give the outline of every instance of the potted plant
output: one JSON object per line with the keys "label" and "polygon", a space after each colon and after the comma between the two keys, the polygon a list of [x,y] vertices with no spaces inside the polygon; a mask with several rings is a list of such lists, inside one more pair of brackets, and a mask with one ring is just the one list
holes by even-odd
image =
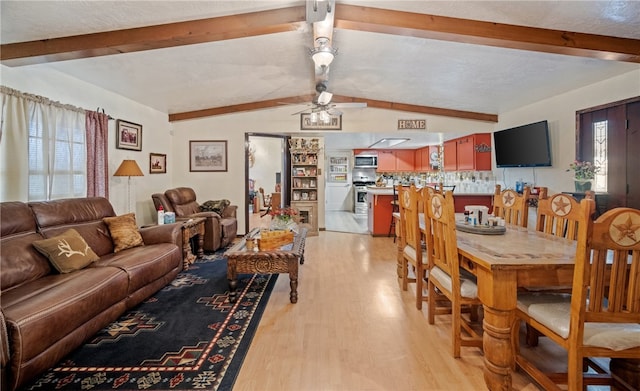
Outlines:
{"label": "potted plant", "polygon": [[575,191],[583,193],[586,191],[591,189],[591,182],[595,179],[595,175],[601,168],[588,161],[582,161],[576,160],[570,164],[568,171],[574,171],[574,177]]}

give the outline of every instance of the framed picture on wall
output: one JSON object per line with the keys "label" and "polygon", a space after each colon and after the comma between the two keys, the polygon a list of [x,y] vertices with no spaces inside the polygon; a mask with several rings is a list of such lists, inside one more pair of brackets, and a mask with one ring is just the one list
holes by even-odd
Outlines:
{"label": "framed picture on wall", "polygon": [[142,125],[137,124],[119,119],[116,122],[116,148],[123,149],[141,151],[142,149]]}
{"label": "framed picture on wall", "polygon": [[189,145],[190,171],[195,172],[227,172],[227,140],[191,140]]}
{"label": "framed picture on wall", "polygon": [[166,173],[166,154],[150,153],[150,168],[149,170],[150,174]]}

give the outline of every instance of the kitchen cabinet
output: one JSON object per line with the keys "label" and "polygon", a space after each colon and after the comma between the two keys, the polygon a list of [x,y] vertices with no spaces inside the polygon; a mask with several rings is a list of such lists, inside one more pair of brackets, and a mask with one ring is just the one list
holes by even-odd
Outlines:
{"label": "kitchen cabinet", "polygon": [[393,200],[393,195],[384,195],[368,193],[367,196],[368,218],[368,231],[373,236],[388,236],[392,217],[393,209],[391,201]]}
{"label": "kitchen cabinet", "polygon": [[443,161],[443,167],[444,171],[453,171],[457,170],[457,140],[451,140],[443,143],[443,152],[444,156]]}
{"label": "kitchen cabinet", "polygon": [[491,170],[491,133],[483,133],[481,134],[475,134],[448,141],[444,143],[444,171],[460,171],[464,170],[487,171]]}
{"label": "kitchen cabinet", "polygon": [[465,170],[486,171],[491,170],[491,134],[487,133],[482,134],[475,134],[457,139],[457,170]]}
{"label": "kitchen cabinet", "polygon": [[438,171],[439,157],[438,146],[429,146],[415,150],[414,160],[415,171],[423,172],[432,171]]}
{"label": "kitchen cabinet", "polygon": [[415,159],[415,150],[378,150],[378,166],[376,171],[381,172],[391,172],[414,171],[415,167],[414,161]]}

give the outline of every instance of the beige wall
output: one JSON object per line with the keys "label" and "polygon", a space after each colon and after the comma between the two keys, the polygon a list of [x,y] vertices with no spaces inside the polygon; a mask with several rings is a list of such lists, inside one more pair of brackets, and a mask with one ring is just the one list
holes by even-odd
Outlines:
{"label": "beige wall", "polygon": [[[145,173],[145,177],[133,179],[132,197],[136,200],[135,210],[140,224],[154,223],[155,215],[150,195],[170,187],[183,186],[193,187],[201,199],[226,198],[241,206],[245,198],[245,160],[244,137],[246,132],[289,134],[312,136],[307,132],[300,134],[299,117],[290,115],[293,111],[291,106],[265,110],[169,123],[166,114],[54,71],[48,71],[38,67],[10,68],[1,65],[2,84],[24,92],[46,96],[51,99],[93,110],[101,106],[112,116],[143,125],[143,152],[114,149],[115,121],[110,122],[109,159],[109,172],[113,173],[122,159],[131,158],[136,160]],[[496,124],[434,116],[426,116],[429,132],[438,132],[445,139],[468,133],[487,132],[546,119],[550,121],[553,146],[553,168],[494,170],[497,178],[512,186],[515,180],[522,178],[550,188],[554,191],[570,190],[572,183],[570,175],[565,169],[574,157],[575,111],[605,103],[640,95],[640,70],[639,70],[542,101],[513,111],[500,114],[500,122]],[[228,140],[228,172],[189,172],[189,140]],[[343,132],[385,132],[397,129],[397,119],[407,117],[407,113],[368,108],[357,110],[344,117]],[[111,201],[118,213],[126,212],[126,178],[110,178]],[[149,152],[167,154],[167,174],[148,174]],[[245,209],[241,207],[239,211],[239,231],[244,233]],[[320,211],[320,228],[324,227],[324,212]],[[319,205],[324,205],[321,197]]]}

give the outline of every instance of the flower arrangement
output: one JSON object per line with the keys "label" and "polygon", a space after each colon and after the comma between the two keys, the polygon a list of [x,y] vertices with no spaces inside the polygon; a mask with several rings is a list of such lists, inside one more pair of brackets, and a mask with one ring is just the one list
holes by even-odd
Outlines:
{"label": "flower arrangement", "polygon": [[592,163],[588,161],[580,161],[576,160],[570,164],[568,169],[565,171],[574,171],[574,179],[581,181],[587,180],[591,180],[595,178],[595,174],[599,172],[600,168],[599,166],[596,166]]}
{"label": "flower arrangement", "polygon": [[286,207],[284,208],[276,208],[269,212],[273,219],[277,219],[282,220],[289,221],[293,219],[293,216],[297,216],[298,212],[295,208],[290,207]]}

